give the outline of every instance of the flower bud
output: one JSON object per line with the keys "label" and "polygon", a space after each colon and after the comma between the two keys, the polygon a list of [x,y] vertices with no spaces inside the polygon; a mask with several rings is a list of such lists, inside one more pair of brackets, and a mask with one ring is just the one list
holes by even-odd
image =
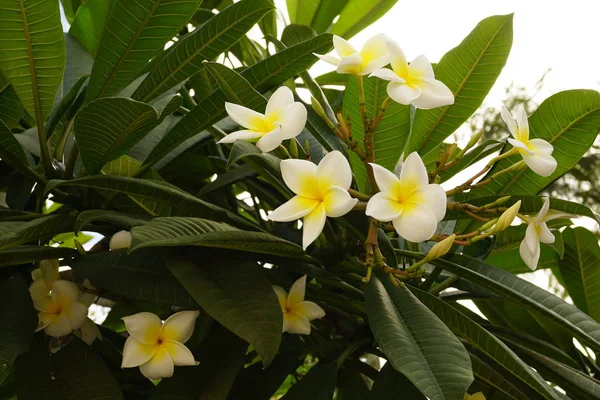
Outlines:
{"label": "flower bud", "polygon": [[501,231],[509,227],[517,215],[521,204],[521,199],[513,205],[504,212],[498,219],[493,229],[493,232],[496,233]]}
{"label": "flower bud", "polygon": [[109,244],[109,248],[112,250],[127,248],[131,245],[132,237],[131,232],[123,230],[114,234],[110,240]]}
{"label": "flower bud", "polygon": [[428,253],[425,260],[430,261],[439,258],[446,254],[451,248],[454,242],[456,235],[452,233],[452,235],[441,241],[433,246]]}

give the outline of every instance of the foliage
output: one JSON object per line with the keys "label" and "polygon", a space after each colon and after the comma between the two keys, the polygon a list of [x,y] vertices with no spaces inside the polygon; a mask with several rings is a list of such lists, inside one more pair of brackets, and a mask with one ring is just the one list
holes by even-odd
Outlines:
{"label": "foliage", "polygon": [[[600,399],[600,289],[600,247],[594,234],[570,221],[579,215],[597,219],[596,148],[600,126],[600,92],[575,89],[555,94],[538,105],[519,93],[510,96],[509,109],[524,103],[532,138],[551,143],[558,166],[543,177],[532,172],[506,140],[509,132],[495,108],[477,111],[505,64],[512,44],[512,14],[485,18],[435,65],[427,82],[396,71],[313,76],[307,71],[319,58],[376,21],[397,3],[393,0],[287,0],[288,26],[269,0],[0,0],[0,117],[0,191],[7,200],[0,209],[0,387],[1,398],[47,399],[399,399],[463,400],[478,391],[488,399]],[[181,325],[191,333],[170,332],[187,362],[168,352],[172,376],[151,383],[144,368],[127,368],[138,336],[130,319],[142,312],[146,319],[177,320],[187,310],[199,310],[200,317]],[[521,254],[534,238],[538,248],[537,269],[550,269],[573,301],[567,302],[517,276],[530,271]],[[388,209],[373,210],[385,192],[387,206],[401,198],[435,216],[434,231],[421,243],[411,243],[397,232],[424,233],[424,220],[408,220],[409,208],[377,222]],[[427,107],[396,103],[389,92],[413,84],[434,93],[429,84],[452,92],[453,103]],[[286,107],[295,107],[302,132],[267,154],[254,145],[257,139],[284,127]],[[75,320],[75,310],[94,302],[110,308],[106,321]],[[368,54],[339,52],[329,62],[368,68]],[[467,121],[474,131],[466,148],[446,141]],[[464,176],[463,170],[492,155],[493,159],[474,177]],[[418,168],[421,158],[426,167],[419,191],[409,189]],[[240,127],[254,139],[218,143]],[[155,352],[136,364],[147,366],[164,346],[156,335]],[[68,319],[68,335],[55,335],[58,318]],[[455,188],[437,186],[460,174],[465,182]],[[59,8],[63,8],[71,29],[61,26]],[[74,286],[75,299],[57,290]],[[473,300],[479,313],[458,300]],[[264,38],[248,32],[257,24]],[[290,217],[290,208],[310,204]],[[407,192],[384,186],[393,181]],[[425,65],[422,58],[406,68]],[[508,226],[516,218],[527,224]]]}

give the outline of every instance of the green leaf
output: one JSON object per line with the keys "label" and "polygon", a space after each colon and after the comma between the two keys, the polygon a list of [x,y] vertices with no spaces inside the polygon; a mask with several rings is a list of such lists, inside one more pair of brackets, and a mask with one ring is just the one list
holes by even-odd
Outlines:
{"label": "green leaf", "polygon": [[370,1],[358,0],[349,0],[336,23],[331,28],[330,32],[344,38],[349,39],[379,19],[395,5],[398,0],[374,0]]}
{"label": "green leaf", "polygon": [[432,311],[456,334],[464,338],[469,344],[504,368],[506,372],[511,374],[517,379],[534,389],[546,399],[560,399],[547,383],[542,379],[507,346],[502,342],[451,304],[444,301],[423,291],[414,288],[410,288],[411,292],[424,304]]}
{"label": "green leaf", "polygon": [[118,176],[91,176],[68,181],[52,180],[48,184],[45,190],[49,191],[56,187],[88,187],[108,192],[125,194],[139,199],[140,204],[144,204],[146,212],[153,216],[190,216],[216,219],[220,221],[229,222],[234,225],[252,229],[257,229],[249,221],[229,211],[199,199],[173,186],[156,181],[147,180]]}
{"label": "green leaf", "polygon": [[95,174],[107,163],[125,154],[148,133],[162,122],[166,116],[178,109],[181,103],[181,97],[177,95],[171,98],[160,114],[151,105],[126,98],[107,97],[95,100],[89,103],[77,114],[74,124],[74,132],[79,148],[83,164],[89,174]]}
{"label": "green leaf", "polygon": [[[477,146],[469,151],[451,167],[441,174],[441,181],[443,182],[448,180],[452,177],[474,164],[488,156],[501,150],[505,145],[505,143],[497,140],[486,140],[486,141]],[[428,154],[435,154],[433,151]]]}
{"label": "green leaf", "polygon": [[121,213],[109,210],[86,210],[79,214],[75,223],[74,231],[79,232],[91,223],[99,221],[103,222],[107,222],[125,229],[130,229],[135,226],[139,226],[149,222],[146,220],[138,217],[134,217]]}
{"label": "green leaf", "polygon": [[108,15],[117,0],[86,0],[79,8],[74,20],[72,22],[68,33],[79,41],[87,50],[91,55],[95,55],[99,44],[104,26]]}
{"label": "green leaf", "polygon": [[[84,76],[89,76],[91,72],[93,63],[93,59],[89,52],[72,36],[66,32],[64,35],[66,47],[66,54],[67,60],[62,85],[63,96],[66,96],[80,79]],[[86,6],[89,2],[83,5]]]}
{"label": "green leaf", "polygon": [[[259,92],[265,92],[277,86],[310,67],[318,59],[312,53],[326,53],[332,48],[331,35],[323,34],[314,38],[290,47],[244,70],[240,75],[245,79]],[[156,146],[144,162],[147,165],[153,165],[185,141],[215,123],[226,115],[224,105],[227,96],[220,90],[216,90],[213,94],[202,101],[180,120],[162,139]]]}
{"label": "green leaf", "polygon": [[404,286],[395,288],[387,276],[382,276],[382,280],[374,273],[365,291],[365,298],[370,327],[379,345],[394,368],[408,378],[424,395],[433,400],[463,400],[463,396],[472,381],[471,364],[463,346],[447,327]]}
{"label": "green leaf", "polygon": [[4,122],[9,128],[14,127],[20,120],[24,113],[24,108],[17,94],[0,69],[0,121]]}
{"label": "green leaf", "polygon": [[427,110],[416,110],[411,136],[406,150],[406,154],[416,151],[423,155],[435,149],[476,111],[493,85],[505,64],[512,46],[512,39],[513,15],[493,16],[482,20],[468,36],[456,47],[444,55],[434,69],[436,78],[446,84],[454,94],[455,100],[454,105]]}
{"label": "green leaf", "polygon": [[77,251],[69,248],[61,247],[37,246],[32,246],[22,245],[0,251],[0,266],[8,266],[26,264],[47,259],[70,258],[78,255]]}
{"label": "green leaf", "polygon": [[132,81],[138,73],[155,54],[185,26],[199,5],[200,0],[116,0],[107,18],[98,48],[91,76],[86,99],[91,100],[96,98],[114,95]]}
{"label": "green leaf", "polygon": [[381,369],[373,385],[371,392],[370,400],[399,400],[403,399],[420,400],[425,400],[425,398],[413,384],[406,377],[395,370],[390,363],[386,363]]}
{"label": "green leaf", "polygon": [[153,301],[180,306],[197,307],[196,303],[190,296],[181,284],[170,274],[160,253],[154,249],[147,249],[128,255],[123,251],[92,252],[70,263],[73,269],[87,278],[95,285],[117,295],[136,299]]}
{"label": "green leaf", "polygon": [[[600,129],[600,93],[594,90],[571,90],[558,93],[545,100],[529,118],[530,138],[542,138],[554,146],[553,156],[558,164],[556,171],[548,177],[542,177],[527,168],[514,173],[505,174],[498,177],[495,181],[471,191],[471,197],[485,196],[492,194],[536,194],[575,166],[580,159],[588,150],[595,140]],[[519,160],[521,156],[512,156],[497,163],[489,174],[495,173],[512,165]]]}
{"label": "green leaf", "polygon": [[311,368],[306,375],[287,392],[280,400],[304,400],[308,399],[315,400],[328,400],[332,399],[336,384],[337,378],[337,368],[335,363],[324,364],[320,362]]}
{"label": "green leaf", "polygon": [[66,60],[64,39],[61,24],[58,1],[4,0],[0,0],[0,9],[2,9],[2,29],[0,29],[0,68],[21,100],[23,105],[29,114],[36,117],[38,125],[42,124],[51,111],[57,91],[61,82]]}
{"label": "green leaf", "polygon": [[18,356],[27,352],[31,343],[35,329],[37,325],[37,314],[33,306],[28,289],[28,285],[20,274],[16,274],[5,279],[0,285],[0,385],[7,378],[12,368],[13,363]]}
{"label": "green leaf", "polygon": [[35,337],[28,352],[20,356],[15,362],[16,376],[16,391],[19,398],[24,399],[64,400],[65,397],[56,378],[52,373],[50,363],[50,354],[46,340],[46,336],[43,332],[39,332]]}
{"label": "green leaf", "polygon": [[[478,381],[483,381],[498,391],[511,399],[520,400],[528,400],[529,398],[519,390],[495,368],[491,365],[485,362],[480,358],[471,353],[469,353],[473,369],[473,373]],[[556,393],[556,399],[562,399]]]}
{"label": "green leaf", "polygon": [[600,275],[598,275],[598,269],[600,266],[600,248],[598,244],[598,240],[594,234],[586,229],[581,227],[572,228],[568,228],[562,232],[565,246],[565,254],[563,259],[558,261],[560,273],[564,281],[566,288],[574,303],[578,308],[600,323]]}
{"label": "green leaf", "polygon": [[[45,217],[39,218],[29,222],[21,224],[15,229],[11,223],[0,223],[0,226],[6,224],[10,227],[8,232],[0,234],[0,249],[3,249],[38,240],[50,238],[60,233],[71,232],[74,224],[74,217],[62,215],[52,215]],[[0,232],[2,232],[3,228],[0,228]]]}
{"label": "green leaf", "polygon": [[7,126],[0,120],[0,158],[15,169],[31,177],[35,173],[29,164],[25,151],[15,136]]}
{"label": "green leaf", "polygon": [[167,260],[169,270],[187,290],[197,303],[212,317],[232,332],[253,345],[260,356],[266,368],[277,354],[281,340],[283,319],[281,309],[276,295],[262,268],[256,263],[234,259],[230,260],[202,260],[202,268],[189,260],[171,258]]}
{"label": "green leaf", "polygon": [[524,308],[546,317],[566,329],[581,342],[594,349],[600,350],[600,325],[587,315],[556,296],[536,286],[509,273],[473,258],[463,255],[453,254],[445,259],[438,259],[431,263],[502,296],[517,302]]}
{"label": "green leaf", "polygon": [[171,217],[156,218],[144,225],[134,227],[131,231],[133,237],[130,251],[135,251],[142,248],[151,247],[193,246],[210,247],[246,251],[264,254],[276,255],[285,257],[300,258],[304,257],[304,251],[295,244],[267,233],[242,231],[225,224],[198,218]]}
{"label": "green leaf", "polygon": [[267,0],[243,0],[228,7],[210,19],[186,37],[176,43],[169,51],[154,67],[133,95],[133,99],[147,101],[163,93],[170,88],[175,86],[198,72],[201,67],[203,61],[215,59],[219,55],[227,50],[239,40],[268,12],[273,9],[273,5]]}
{"label": "green leaf", "polygon": [[[395,166],[399,159],[410,133],[410,107],[391,101],[377,129],[374,140],[374,152],[375,162],[387,169],[393,171]],[[359,103],[358,86],[357,78],[353,77],[349,81],[344,94],[343,112],[345,116],[349,115],[352,126],[352,137],[358,141],[360,146],[363,150],[364,130]],[[388,97],[386,88],[389,82],[376,78],[364,79],[365,109],[368,116],[374,119],[379,115],[382,103]],[[356,155],[351,155],[351,160],[356,180],[361,191],[365,191],[368,187],[368,177],[365,165]]]}
{"label": "green leaf", "polygon": [[287,0],[287,8],[291,23],[308,26],[312,27],[316,32],[321,33],[326,31],[332,25],[333,21],[345,7],[349,0]]}

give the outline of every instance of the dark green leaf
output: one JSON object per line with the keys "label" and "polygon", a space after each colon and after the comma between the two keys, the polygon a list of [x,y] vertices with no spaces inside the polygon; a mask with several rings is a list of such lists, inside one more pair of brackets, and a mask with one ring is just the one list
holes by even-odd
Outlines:
{"label": "dark green leaf", "polygon": [[325,32],[332,25],[333,21],[340,13],[344,8],[349,0],[287,0],[287,7],[289,16],[292,23],[311,27],[319,33]]}
{"label": "dark green leaf", "polygon": [[446,84],[454,94],[455,100],[454,105],[427,110],[416,110],[411,136],[406,150],[407,154],[416,151],[423,155],[436,148],[461,125],[466,121],[481,104],[504,66],[508,57],[512,43],[512,14],[508,15],[494,16],[482,20],[468,36],[456,47],[444,55],[434,69],[436,78]]}
{"label": "dark green leaf", "polygon": [[405,286],[395,287],[386,275],[382,275],[382,280],[374,273],[365,291],[365,298],[370,327],[379,345],[394,368],[408,378],[424,395],[433,400],[463,400],[463,396],[473,379],[471,372],[471,363],[463,346],[447,327],[426,307],[413,296]]}
{"label": "dark green leaf", "polygon": [[104,26],[108,15],[117,0],[87,0],[80,6],[75,18],[71,24],[69,31],[70,35],[78,40],[87,50],[90,54],[95,55],[99,44]]}
{"label": "dark green leaf", "polygon": [[107,17],[98,48],[88,88],[87,97],[88,101],[99,97],[112,96],[131,82],[137,74],[155,54],[159,50],[185,26],[199,5],[200,0],[116,0]]}
{"label": "dark green leaf", "polygon": [[315,400],[332,400],[337,378],[337,366],[333,363],[325,364],[319,363],[310,369],[310,371],[283,396],[280,400],[304,400],[308,399]]}
{"label": "dark green leaf", "polygon": [[201,260],[202,267],[188,260],[180,258],[168,258],[168,264],[169,270],[187,290],[197,303],[212,317],[232,332],[253,345],[260,356],[265,366],[269,365],[277,353],[281,339],[283,319],[280,305],[270,283],[261,267],[255,263],[239,260]]}
{"label": "dark green leaf", "polygon": [[79,214],[76,221],[74,229],[75,232],[79,232],[90,223],[98,221],[111,223],[125,229],[131,229],[132,227],[142,225],[148,222],[147,220],[137,217],[133,217],[126,214],[108,210],[86,210]]}
{"label": "dark green leaf", "polygon": [[137,100],[147,101],[159,95],[195,74],[202,66],[202,61],[215,59],[219,55],[227,50],[241,38],[269,11],[273,9],[273,5],[267,0],[243,0],[228,7],[199,27],[192,33],[175,44],[166,56],[157,63],[132,97]]}
{"label": "dark green leaf", "polygon": [[[21,224],[17,229],[11,228],[8,232],[0,234],[0,249],[4,249],[37,240],[50,238],[60,233],[68,232],[72,232],[75,218],[63,215],[52,215],[33,220],[29,222]],[[14,225],[5,222],[0,225],[8,224]],[[4,230],[0,228],[0,232]]]}
{"label": "dark green leaf", "polygon": [[16,389],[19,399],[26,400],[34,400],[38,399],[51,400],[65,400],[65,397],[56,379],[52,374],[50,362],[50,354],[48,350],[48,344],[44,333],[40,332],[35,337],[28,352],[18,358],[15,363],[16,375]]}
{"label": "dark green leaf", "polygon": [[78,253],[74,250],[69,248],[63,247],[35,246],[28,246],[22,245],[0,251],[0,266],[6,266],[26,264],[47,259],[68,258],[75,257]]}
{"label": "dark green leaf", "polygon": [[29,176],[35,174],[33,170],[30,166],[25,151],[15,136],[5,124],[0,119],[0,158],[15,169]]}
{"label": "dark green leaf", "polygon": [[390,363],[388,363],[382,367],[373,385],[371,392],[370,400],[401,400],[405,399],[418,400],[425,400],[425,398],[413,384],[403,375],[394,369]]}
{"label": "dark green leaf", "polygon": [[[478,357],[470,353],[470,357],[473,368],[473,373],[477,380],[485,382],[510,399],[521,400],[528,400],[528,397],[517,389],[514,385],[492,366],[488,364]],[[561,399],[557,393],[554,398]]]}
{"label": "dark green leaf", "polygon": [[330,32],[344,38],[349,39],[379,19],[396,4],[398,0],[374,0],[370,1],[358,0],[349,0],[340,15],[339,18],[331,28]]}
{"label": "dark green leaf", "polygon": [[0,121],[4,122],[10,129],[19,122],[24,113],[24,108],[17,94],[0,69]]}

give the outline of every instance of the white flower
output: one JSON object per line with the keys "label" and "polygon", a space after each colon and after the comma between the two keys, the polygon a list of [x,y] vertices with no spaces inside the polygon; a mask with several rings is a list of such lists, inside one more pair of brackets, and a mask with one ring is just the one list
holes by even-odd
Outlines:
{"label": "white flower", "polygon": [[102,336],[100,331],[97,325],[90,318],[86,318],[78,331],[74,331],[74,334],[90,346],[94,342],[96,338],[102,340]]}
{"label": "white flower", "polygon": [[280,164],[282,176],[285,183],[296,195],[290,200],[276,209],[269,215],[269,219],[280,222],[287,222],[296,220],[303,217],[303,248],[306,249],[320,234],[325,224],[326,217],[341,217],[350,211],[358,201],[350,196],[348,192],[352,181],[352,174],[350,166],[346,158],[338,151],[332,151],[321,160],[318,166],[309,161],[292,159],[284,160]]}
{"label": "white flower", "polygon": [[389,58],[386,43],[386,37],[380,34],[371,38],[367,41],[359,53],[349,42],[338,36],[334,35],[333,40],[334,48],[339,58],[331,55],[324,55],[314,54],[319,58],[333,65],[337,66],[337,72],[341,74],[366,75],[380,68],[389,63]]}
{"label": "white flower", "polygon": [[272,286],[278,298],[283,314],[283,332],[287,332],[291,333],[309,335],[311,331],[310,321],[324,317],[325,313],[323,309],[315,303],[305,300],[306,275],[296,281],[292,286],[289,293],[279,286]]}
{"label": "white flower", "polygon": [[520,245],[520,255],[524,262],[530,269],[535,270],[539,261],[541,249],[539,243],[551,244],[555,242],[555,237],[547,227],[546,222],[552,220],[562,218],[571,218],[573,215],[561,212],[549,211],[549,198],[546,197],[543,205],[537,216],[530,218],[526,231],[525,237]]}
{"label": "white flower", "polygon": [[429,184],[427,171],[418,153],[414,152],[408,156],[403,165],[399,178],[391,172],[376,164],[371,163],[376,183],[381,191],[373,196],[367,204],[366,214],[382,222],[392,221],[395,229],[404,239],[413,242],[420,242],[430,239],[436,231],[437,223],[444,218],[446,211],[447,198],[445,192],[439,184]]}
{"label": "white flower", "polygon": [[370,76],[374,76],[390,82],[387,87],[387,94],[396,102],[407,105],[411,104],[417,108],[424,109],[429,109],[454,104],[454,98],[453,94],[447,86],[440,81],[435,79],[433,69],[430,63],[425,56],[421,55],[417,57],[408,65],[405,55],[399,46],[394,41],[387,39],[387,45],[391,59],[391,69],[378,69],[372,72]]}
{"label": "white flower", "polygon": [[45,333],[50,336],[59,337],[67,335],[81,327],[87,317],[87,313],[88,307],[81,303],[80,304],[81,292],[75,283],[63,280],[55,280],[52,285],[50,297],[46,295],[43,299],[34,299],[35,308],[39,311],[38,315],[39,321],[36,331],[44,329]]}
{"label": "white flower", "polygon": [[183,343],[189,341],[194,329],[194,324],[199,312],[195,311],[182,311],[172,315],[163,323],[155,314],[144,312],[122,318],[130,335],[125,344],[123,351],[122,368],[139,367],[142,374],[150,380],[172,377],[174,370],[174,366],[192,366],[197,364],[193,355]]}
{"label": "white flower", "polygon": [[109,248],[112,250],[127,248],[131,245],[132,237],[131,232],[123,230],[114,234],[111,238],[109,244]]}
{"label": "white flower", "polygon": [[274,92],[268,101],[264,115],[248,108],[232,103],[226,102],[225,107],[228,114],[235,122],[246,129],[230,133],[217,143],[232,143],[239,139],[246,140],[258,140],[255,145],[264,152],[272,151],[280,145],[284,140],[293,138],[300,134],[304,128],[307,120],[307,112],[305,107],[302,103],[294,101],[293,94],[289,88],[282,86]]}
{"label": "white flower", "polygon": [[34,305],[43,302],[50,292],[53,284],[59,277],[59,264],[58,260],[44,260],[40,262],[40,268],[36,269],[31,272],[32,279],[33,281],[29,288],[30,294],[34,303]]}
{"label": "white flower", "polygon": [[529,128],[527,116],[523,106],[517,110],[516,121],[507,109],[503,107],[501,112],[502,118],[507,125],[514,139],[510,138],[507,141],[516,148],[523,158],[525,162],[532,171],[543,177],[548,177],[557,169],[557,161],[552,157],[553,147],[550,143],[542,139],[529,139]]}

